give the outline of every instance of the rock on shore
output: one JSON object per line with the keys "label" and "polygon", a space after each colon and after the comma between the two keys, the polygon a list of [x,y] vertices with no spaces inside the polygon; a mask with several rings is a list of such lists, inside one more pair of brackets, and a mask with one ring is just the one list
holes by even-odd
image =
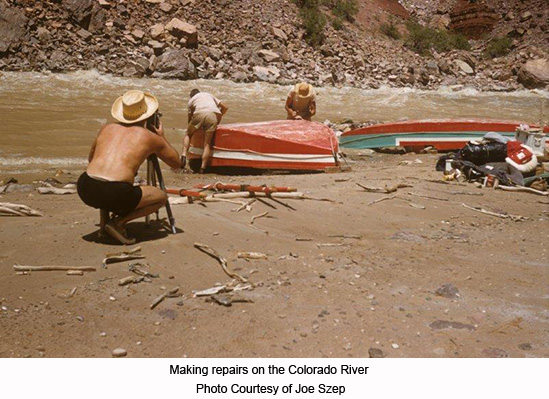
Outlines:
{"label": "rock on shore", "polygon": [[[519,82],[528,86],[543,87],[544,79],[532,79],[529,67],[522,68],[527,62],[544,57],[549,46],[549,11],[534,4],[530,11],[518,0],[495,6],[490,18],[499,20],[497,25],[484,26],[477,13],[467,9],[459,15],[459,28],[485,34],[481,40],[472,40],[472,51],[451,51],[440,54],[433,50],[423,57],[404,47],[404,39],[392,40],[380,32],[380,24],[385,20],[394,20],[405,31],[405,18],[409,16],[442,29],[450,28],[453,2],[432,1],[428,9],[422,2],[413,0],[405,1],[398,8],[360,2],[360,11],[353,23],[344,22],[342,29],[336,30],[330,22],[334,18],[328,7],[323,9],[328,22],[324,30],[325,41],[315,48],[306,43],[298,7],[290,0],[276,0],[265,2],[250,0],[119,0],[62,0],[38,2],[30,0],[0,0],[0,70],[17,71],[71,71],[81,69],[96,69],[101,72],[130,77],[150,76],[169,79],[222,78],[242,82],[264,81],[282,84],[303,80],[319,85],[354,86],[364,88],[376,88],[380,86],[434,88],[443,85],[466,85],[489,90],[510,90],[522,88]],[[488,60],[482,51],[489,41],[503,35],[513,38],[512,51],[508,56]],[[378,21],[369,20],[365,15],[375,15]]]}

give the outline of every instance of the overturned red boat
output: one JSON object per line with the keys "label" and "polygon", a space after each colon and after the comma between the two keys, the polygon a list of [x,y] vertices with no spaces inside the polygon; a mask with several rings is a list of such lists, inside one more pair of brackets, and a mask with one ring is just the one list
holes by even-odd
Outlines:
{"label": "overturned red boat", "polygon": [[[298,120],[281,120],[265,122],[231,124],[219,125],[213,139],[213,149],[210,167],[241,167],[259,169],[284,170],[322,170],[339,166],[338,155],[339,150],[337,137],[330,128],[321,123]],[[202,132],[196,132],[192,138],[188,158],[193,159],[200,158],[203,151],[203,144],[204,136]]]}

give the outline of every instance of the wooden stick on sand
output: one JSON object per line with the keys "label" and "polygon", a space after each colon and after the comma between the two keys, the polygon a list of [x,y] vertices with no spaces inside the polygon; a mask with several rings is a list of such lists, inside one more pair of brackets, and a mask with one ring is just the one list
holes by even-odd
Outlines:
{"label": "wooden stick on sand", "polygon": [[25,205],[12,203],[0,202],[0,216],[43,216],[43,214]]}
{"label": "wooden stick on sand", "polygon": [[229,270],[226,259],[222,256],[214,249],[204,244],[200,243],[194,243],[194,246],[198,249],[216,259],[220,264],[224,272],[230,277],[238,280],[244,283],[248,282],[248,280],[238,274],[233,272]]}
{"label": "wooden stick on sand", "polygon": [[492,216],[494,216],[505,219],[510,219],[514,221],[522,221],[529,220],[529,218],[527,217],[522,216],[518,215],[504,214],[492,212],[479,207],[472,207],[462,203],[462,206],[477,212]]}
{"label": "wooden stick on sand", "polygon": [[385,197],[378,199],[367,204],[367,206],[370,206],[377,203],[387,200],[389,200],[397,198],[397,196],[396,195],[392,195],[394,196]]}
{"label": "wooden stick on sand", "polygon": [[254,224],[254,221],[259,218],[266,217],[268,216],[269,212],[265,212],[257,215],[252,216],[250,223],[250,224]]}
{"label": "wooden stick on sand", "polygon": [[84,267],[76,266],[33,266],[13,265],[13,269],[16,271],[87,271],[85,272],[92,271],[96,271],[96,267],[92,267],[82,266]]}

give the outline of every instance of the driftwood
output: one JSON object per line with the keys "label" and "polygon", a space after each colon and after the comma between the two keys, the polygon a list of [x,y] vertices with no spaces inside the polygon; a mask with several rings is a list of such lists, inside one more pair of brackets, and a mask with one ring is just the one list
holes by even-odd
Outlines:
{"label": "driftwood", "polygon": [[238,252],[237,257],[243,259],[268,259],[268,257],[266,254],[255,252]]}
{"label": "driftwood", "polygon": [[496,187],[496,189],[507,191],[522,192],[526,192],[535,194],[543,196],[549,196],[549,191],[542,191],[534,189],[530,187],[519,187],[501,186],[501,185]]}
{"label": "driftwood", "polygon": [[363,237],[360,235],[354,235],[340,234],[336,234],[334,235],[328,235],[328,237],[337,238],[358,239],[360,239]]}
{"label": "driftwood", "polygon": [[359,183],[355,184],[359,186],[369,192],[381,193],[385,193],[387,194],[395,192],[399,189],[402,188],[410,188],[414,186],[407,184],[399,184],[389,187],[381,188],[371,187],[365,186]]}
{"label": "driftwood", "polygon": [[124,286],[130,284],[137,284],[145,280],[145,277],[143,276],[129,276],[124,278],[123,278],[118,281],[118,285],[120,286]]}
{"label": "driftwood", "polygon": [[0,216],[43,216],[43,214],[27,206],[19,204],[0,202]]}
{"label": "driftwood", "polygon": [[350,244],[340,243],[320,243],[316,246],[320,248],[323,247],[334,247],[347,246]]}
{"label": "driftwood", "polygon": [[128,266],[130,272],[132,272],[138,275],[144,277],[153,278],[157,278],[160,276],[157,274],[153,274],[147,271],[141,269],[139,266],[146,266],[140,263],[133,263]]}
{"label": "driftwood", "polygon": [[462,203],[462,206],[477,212],[492,216],[494,216],[505,219],[509,219],[515,221],[522,221],[529,220],[529,218],[524,216],[507,214],[498,213],[489,211],[479,207],[472,207]]}
{"label": "driftwood", "polygon": [[257,215],[252,216],[250,223],[250,224],[254,224],[254,221],[259,218],[263,217],[267,217],[269,213],[267,212],[262,213]]}
{"label": "driftwood", "polygon": [[52,194],[59,195],[74,194],[78,191],[75,189],[69,188],[65,188],[45,187],[40,187],[36,190],[41,194]]}
{"label": "driftwood", "polygon": [[108,264],[130,260],[143,259],[146,257],[141,255],[140,256],[141,247],[139,246],[127,251],[123,251],[115,253],[107,253],[104,258],[102,264],[102,268],[106,268]]}
{"label": "driftwood", "polygon": [[207,296],[214,295],[219,293],[228,292],[228,291],[225,285],[214,287],[208,289],[194,292],[193,295],[195,297]]}
{"label": "driftwood", "polygon": [[69,275],[82,276],[84,273],[84,271],[80,270],[68,270],[66,274]]}
{"label": "driftwood", "polygon": [[244,203],[239,207],[232,210],[232,212],[239,212],[244,209],[246,209],[247,212],[249,212],[252,210],[251,206],[256,200],[257,199],[252,199]]}
{"label": "driftwood", "polygon": [[182,294],[178,293],[180,287],[176,287],[171,290],[163,294],[155,299],[150,306],[151,311],[153,309],[161,303],[164,299],[169,298],[173,298],[182,296]]}
{"label": "driftwood", "polygon": [[397,196],[396,195],[392,195],[394,196],[385,197],[378,199],[367,204],[367,206],[370,206],[377,203],[387,200],[389,200],[397,198]]}
{"label": "driftwood", "polygon": [[74,271],[96,271],[96,267],[78,266],[31,266],[13,265],[13,269],[16,271]]}
{"label": "driftwood", "polygon": [[300,237],[296,237],[295,240],[296,241],[313,241],[313,239],[311,238]]}
{"label": "driftwood", "polygon": [[237,284],[235,287],[230,284],[226,285],[216,286],[204,290],[198,291],[193,292],[193,296],[196,297],[210,296],[215,295],[220,293],[237,292],[248,290],[251,290],[255,287],[251,284]]}
{"label": "driftwood", "polygon": [[206,245],[201,243],[194,243],[194,246],[198,249],[216,259],[220,264],[224,272],[230,277],[238,280],[242,282],[246,283],[248,280],[241,276],[229,270],[226,259],[217,252],[217,251]]}

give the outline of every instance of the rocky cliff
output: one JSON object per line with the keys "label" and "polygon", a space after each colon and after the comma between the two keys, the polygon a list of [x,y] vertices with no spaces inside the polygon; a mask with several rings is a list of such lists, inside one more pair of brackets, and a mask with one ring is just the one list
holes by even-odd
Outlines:
{"label": "rocky cliff", "polygon": [[[516,1],[495,0],[490,7],[481,1],[473,3],[463,0],[418,1],[372,0],[359,0],[359,12],[354,22],[345,22],[340,30],[328,23],[324,29],[325,41],[315,48],[307,44],[298,8],[292,0],[85,0],[0,0],[0,70],[37,71],[66,71],[95,68],[101,72],[130,77],[147,76],[172,79],[223,78],[239,82],[262,81],[288,83],[303,79],[318,85],[346,85],[367,88],[383,85],[433,88],[442,85],[472,85],[481,89],[504,90],[520,88],[519,72],[527,62],[545,57],[549,46],[549,12],[546,0]],[[463,31],[471,38],[472,51],[452,51],[442,54],[434,52],[423,57],[407,49],[401,40],[390,39],[379,31],[380,24],[392,21],[405,34],[405,20],[413,18],[441,29],[452,28]],[[491,39],[508,35],[513,41],[508,56],[488,60],[482,52]],[[330,11],[327,5],[321,9],[330,21]],[[529,86],[542,87],[545,83],[537,81]]]}

